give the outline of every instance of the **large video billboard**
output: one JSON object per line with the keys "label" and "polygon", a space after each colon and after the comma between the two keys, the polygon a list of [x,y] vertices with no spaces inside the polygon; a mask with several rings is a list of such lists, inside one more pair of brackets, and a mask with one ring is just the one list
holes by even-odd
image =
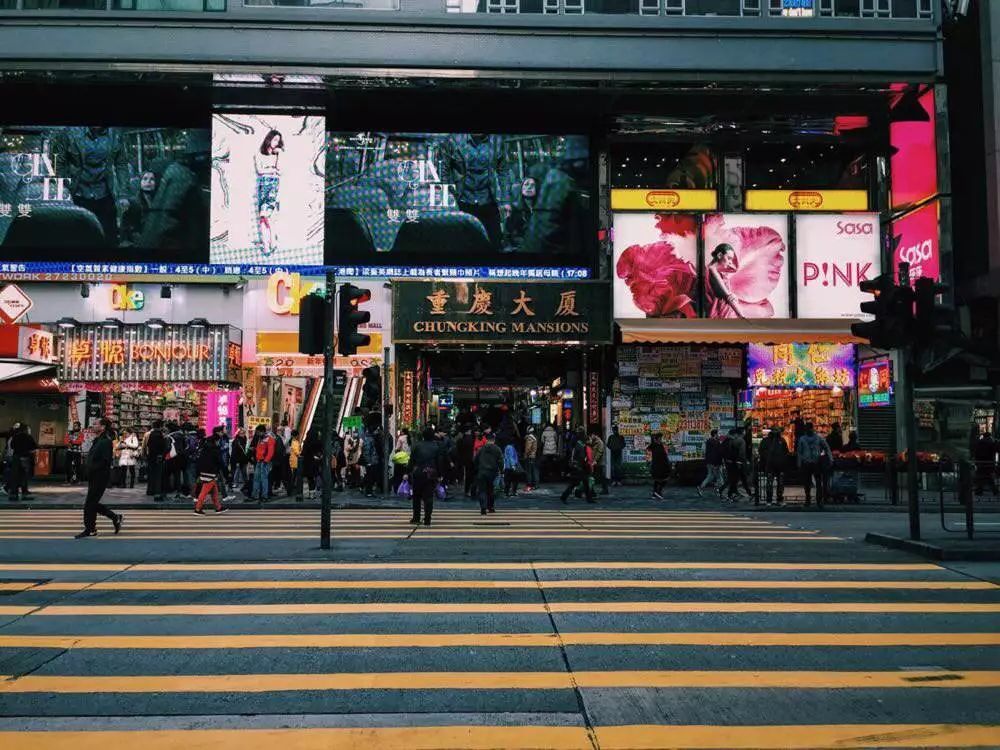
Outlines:
{"label": "large video billboard", "polygon": [[574,135],[511,135],[461,133],[362,133],[329,133],[327,149],[326,188],[326,261],[364,260],[380,254],[468,258],[514,254],[527,256],[578,255],[592,246],[593,230],[591,207],[593,178],[587,137]]}
{"label": "large video billboard", "polygon": [[208,261],[210,142],[208,130],[147,127],[119,127],[93,124],[77,126],[3,126],[0,130],[0,255],[6,260],[34,262],[49,261],[91,262],[95,261],[201,263]]}

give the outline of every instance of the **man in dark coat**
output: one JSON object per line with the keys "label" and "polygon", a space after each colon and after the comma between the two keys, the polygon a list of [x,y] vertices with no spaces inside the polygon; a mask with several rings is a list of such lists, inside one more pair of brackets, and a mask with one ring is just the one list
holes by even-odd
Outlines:
{"label": "man in dark coat", "polygon": [[168,440],[164,433],[162,420],[155,420],[152,424],[152,428],[146,446],[148,466],[148,483],[147,494],[153,497],[155,502],[161,502],[165,500],[165,481],[166,457],[168,450]]}
{"label": "man in dark coat", "polygon": [[94,441],[87,456],[88,489],[84,507],[84,530],[74,537],[78,539],[97,535],[96,516],[99,514],[111,520],[116,534],[120,532],[124,516],[113,512],[100,502],[109,482],[113,457],[113,445],[115,434],[112,424],[106,419],[101,420],[102,431]]}
{"label": "man in dark coat", "polygon": [[22,424],[14,432],[9,440],[9,446],[11,453],[11,477],[9,485],[10,495],[9,500],[17,501],[19,492],[26,499],[31,497],[28,491],[27,481],[31,472],[33,452],[37,449],[37,444],[28,431],[27,426]]}
{"label": "man in dark coat", "polygon": [[435,493],[442,474],[442,453],[433,428],[428,427],[423,432],[421,441],[412,447],[409,468],[413,508],[411,523],[420,523],[421,509],[422,504],[424,516],[423,522],[425,526],[430,526]]}
{"label": "man in dark coat", "polygon": [[495,513],[495,483],[497,478],[503,470],[504,460],[502,451],[496,443],[496,436],[491,432],[486,437],[486,443],[476,454],[474,459],[476,478],[481,514]]}
{"label": "man in dark coat", "polygon": [[774,498],[774,484],[777,483],[776,505],[783,505],[784,475],[788,465],[789,452],[780,428],[772,427],[759,446],[759,455],[760,467],[764,474],[765,490],[766,495],[765,504],[771,505]]}

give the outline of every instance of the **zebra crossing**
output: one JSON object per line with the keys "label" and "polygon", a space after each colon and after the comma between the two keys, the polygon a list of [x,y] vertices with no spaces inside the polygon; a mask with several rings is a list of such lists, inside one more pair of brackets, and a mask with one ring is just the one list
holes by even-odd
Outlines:
{"label": "zebra crossing", "polygon": [[0,563],[0,745],[4,750],[238,748],[520,749],[1000,747],[1000,585],[924,562],[619,561],[281,561],[238,563]]}

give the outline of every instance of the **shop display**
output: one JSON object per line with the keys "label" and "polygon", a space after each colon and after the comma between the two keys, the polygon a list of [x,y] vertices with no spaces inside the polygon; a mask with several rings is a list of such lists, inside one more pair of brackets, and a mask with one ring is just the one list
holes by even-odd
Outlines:
{"label": "shop display", "polygon": [[852,390],[828,388],[757,388],[752,391],[752,402],[745,415],[752,420],[753,437],[758,438],[766,428],[780,427],[790,450],[794,451],[794,430],[792,424],[797,413],[805,423],[812,423],[819,434],[826,435],[833,423],[840,423],[845,438],[854,427],[853,408],[851,401]]}
{"label": "shop display", "polygon": [[682,346],[624,346],[618,348],[619,372],[612,395],[612,421],[626,441],[623,459],[629,473],[639,476],[647,472],[646,449],[654,433],[662,433],[671,461],[694,460],[702,457],[704,443],[711,429],[727,430],[736,425],[735,387],[743,372],[743,349],[738,347]]}
{"label": "shop display", "polygon": [[185,390],[172,387],[159,387],[151,386],[147,390],[120,390],[110,391],[104,394],[104,416],[112,420],[121,427],[142,431],[150,429],[154,420],[159,419],[181,423],[188,422],[204,427],[203,393],[195,390]]}

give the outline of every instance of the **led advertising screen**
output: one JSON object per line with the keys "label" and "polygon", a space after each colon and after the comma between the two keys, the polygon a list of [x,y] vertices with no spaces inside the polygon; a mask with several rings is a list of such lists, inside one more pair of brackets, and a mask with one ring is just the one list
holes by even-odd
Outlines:
{"label": "led advertising screen", "polygon": [[703,228],[704,242],[703,274],[708,318],[788,318],[790,314],[788,280],[788,217],[781,214],[710,214],[705,217]]}
{"label": "led advertising screen", "polygon": [[208,261],[210,158],[210,140],[208,130],[147,127],[119,127],[103,125],[73,126],[0,126],[0,256],[6,261],[138,262],[203,263]]}
{"label": "led advertising screen", "polygon": [[263,114],[217,114],[213,116],[212,139],[211,242],[210,260],[212,264],[318,265],[323,263],[324,215],[325,118],[321,116],[298,116]]}
{"label": "led advertising screen", "polygon": [[882,358],[865,362],[859,364],[858,385],[858,404],[860,408],[874,408],[891,406],[893,402],[893,389],[891,360],[887,358]]}
{"label": "led advertising screen", "polygon": [[834,387],[849,388],[855,386],[855,348],[852,344],[790,343],[772,345],[752,343],[748,345],[748,383],[750,387]]}
{"label": "led advertising screen", "polygon": [[616,318],[625,319],[672,317],[677,318],[692,318],[698,315],[697,257],[698,253],[697,220],[694,216],[681,214],[638,213],[615,213],[614,218],[614,312]]}
{"label": "led advertising screen", "polygon": [[909,263],[909,274],[911,282],[923,276],[940,281],[940,261],[939,203],[935,201],[894,221],[891,228],[892,239],[893,273],[897,279],[900,264],[904,262]]}
{"label": "led advertising screen", "polygon": [[484,257],[511,254],[530,256],[579,254],[591,245],[593,230],[591,210],[592,178],[588,138],[574,135],[522,135],[361,132],[328,134],[326,171],[327,262],[369,258],[377,254],[450,256],[457,258]]}
{"label": "led advertising screen", "polygon": [[880,230],[878,215],[873,213],[851,214],[800,215],[795,218],[796,244],[797,318],[866,318],[871,317],[862,314],[859,307],[862,302],[871,300],[871,295],[861,292],[858,286],[861,281],[873,279],[881,273]]}
{"label": "led advertising screen", "polygon": [[890,141],[893,151],[890,161],[891,183],[891,206],[895,209],[913,205],[938,193],[937,179],[938,175],[934,92],[932,88],[919,96],[910,91],[899,94],[890,111]]}

